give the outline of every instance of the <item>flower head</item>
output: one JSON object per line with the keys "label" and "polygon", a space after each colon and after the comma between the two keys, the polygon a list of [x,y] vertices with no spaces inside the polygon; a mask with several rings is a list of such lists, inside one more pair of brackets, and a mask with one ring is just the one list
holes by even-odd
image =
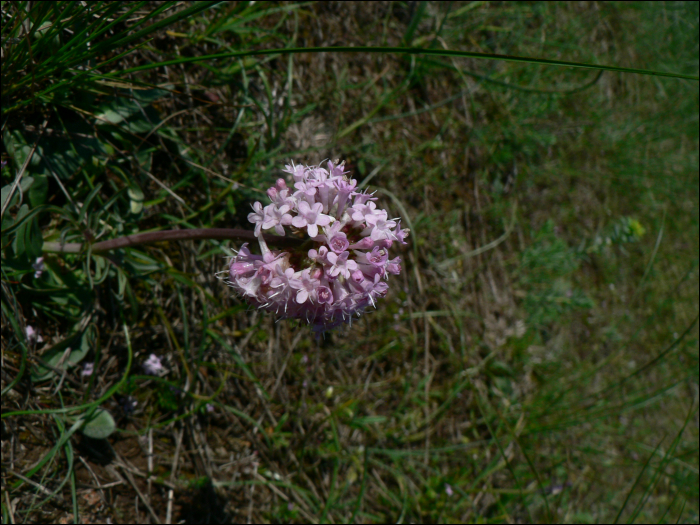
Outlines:
{"label": "flower head", "polygon": [[38,257],[32,265],[32,266],[35,271],[35,275],[34,276],[35,278],[39,278],[42,274],[45,269],[44,262],[44,258],[42,257]]}
{"label": "flower head", "polygon": [[94,363],[85,363],[81,372],[81,376],[84,377],[89,377],[93,374],[94,370]]}
{"label": "flower head", "polygon": [[142,366],[145,373],[150,375],[159,376],[165,373],[166,370],[163,366],[159,357],[154,354],[150,354],[149,358],[144,362]]}
{"label": "flower head", "polygon": [[39,331],[34,329],[31,325],[26,325],[25,330],[26,338],[30,344],[38,343],[42,343],[43,339]]}
{"label": "flower head", "polygon": [[[254,255],[245,243],[229,263],[227,283],[251,304],[286,318],[302,319],[311,324],[314,331],[321,332],[344,323],[351,323],[353,316],[358,316],[369,306],[376,306],[376,301],[388,293],[387,275],[400,273],[401,258],[389,259],[388,250],[396,240],[403,244],[409,230],[401,230],[399,219],[390,219],[387,211],[377,207],[376,198],[370,193],[356,192],[357,181],[348,177],[342,162],[328,162],[326,167],[289,164],[283,170],[291,176],[290,186],[281,178],[266,192],[272,203],[264,207],[260,202],[253,203],[253,212],[247,217],[255,226],[255,234],[261,246],[262,255]],[[263,231],[271,231],[282,236],[289,232],[296,238],[307,237],[311,242],[302,250],[270,251],[262,235]],[[143,364],[155,373],[164,369],[154,354]]]}

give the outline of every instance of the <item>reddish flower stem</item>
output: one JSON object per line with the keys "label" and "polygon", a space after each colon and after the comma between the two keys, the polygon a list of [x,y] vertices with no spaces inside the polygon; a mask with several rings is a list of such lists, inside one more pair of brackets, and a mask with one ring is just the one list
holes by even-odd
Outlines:
{"label": "reddish flower stem", "polygon": [[[167,230],[135,234],[99,242],[92,244],[92,253],[96,253],[148,243],[173,241],[214,239],[219,240],[238,240],[255,241],[256,237],[253,232],[241,229],[213,228]],[[85,245],[80,243],[45,242],[43,246],[43,252],[68,253],[79,253]],[[263,234],[265,241],[271,244],[281,246],[301,245],[303,240],[291,237]]]}

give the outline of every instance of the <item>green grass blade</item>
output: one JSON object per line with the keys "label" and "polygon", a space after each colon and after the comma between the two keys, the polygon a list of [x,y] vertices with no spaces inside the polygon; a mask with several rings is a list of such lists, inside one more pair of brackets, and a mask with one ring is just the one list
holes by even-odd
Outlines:
{"label": "green grass blade", "polygon": [[350,523],[354,523],[356,517],[362,506],[363,499],[365,494],[367,478],[368,464],[368,455],[369,453],[366,447],[364,453],[363,472],[361,484],[360,491],[358,495],[352,515],[349,521]]}
{"label": "green grass blade", "polygon": [[[482,404],[481,394],[469,378],[472,391],[480,413],[481,413],[492,439],[496,444],[499,450],[500,454],[514,481],[521,498],[524,499],[523,491],[521,483],[514,470],[497,435],[489,422],[489,418]],[[531,523],[535,523],[528,504],[528,515]],[[543,496],[546,500],[546,496],[543,492]],[[547,505],[547,511],[549,515],[549,509]]]}
{"label": "green grass blade", "polygon": [[681,522],[680,521],[682,516],[685,508],[686,502],[685,500],[683,503],[683,505],[676,521],[676,525]]}
{"label": "green grass blade", "polygon": [[[71,428],[63,432],[55,445],[37,464],[24,475],[25,477],[30,478],[35,474],[50,460],[51,460],[66,443],[71,436],[82,426],[83,421],[79,420],[72,425]],[[11,488],[15,490],[25,482],[23,481],[19,481]],[[62,427],[60,420],[56,418],[57,424]]]}
{"label": "green grass blade", "polygon": [[[278,55],[293,53],[378,53],[445,56],[516,62],[563,67],[579,68],[665,77],[692,80],[700,80],[698,76],[634,68],[630,68],[537,58],[474,52],[417,48],[356,46],[358,47],[331,46],[327,47],[264,49],[208,55],[197,57],[184,58],[139,66],[121,71],[120,76],[135,72],[161,67],[218,59],[251,56]],[[114,78],[115,73],[104,77]]]}
{"label": "green grass blade", "polygon": [[[153,33],[178,21],[193,17],[197,14],[218,4],[220,2],[212,1],[196,2],[191,6],[149,26],[141,30],[115,41],[109,40],[101,43],[95,47],[94,52],[99,52],[104,48],[116,49],[125,46],[133,41]],[[171,3],[166,2],[152,12],[140,23],[142,23],[158,14],[169,7]]]}
{"label": "green grass blade", "polygon": [[698,313],[688,327],[664,350],[655,357],[620,381],[612,385],[601,393],[609,393],[610,391],[618,388],[632,378],[638,375],[644,371],[652,367],[659,362],[680,344],[685,338],[694,328],[700,317],[700,313]]}
{"label": "green grass blade", "polygon": [[628,492],[626,497],[613,522],[614,524],[618,523],[621,516],[634,491],[639,484],[644,473],[651,460],[655,456],[656,452],[663,442],[665,436],[657,445],[647,459],[629,491]]}
{"label": "green grass blade", "polygon": [[627,523],[634,523],[657,484],[660,478],[662,473],[670,462],[681,439],[682,435],[690,421],[691,417],[694,412],[694,407],[691,406],[685,421],[683,425],[677,434],[669,448],[664,455],[659,465],[651,482],[640,499],[631,516]]}

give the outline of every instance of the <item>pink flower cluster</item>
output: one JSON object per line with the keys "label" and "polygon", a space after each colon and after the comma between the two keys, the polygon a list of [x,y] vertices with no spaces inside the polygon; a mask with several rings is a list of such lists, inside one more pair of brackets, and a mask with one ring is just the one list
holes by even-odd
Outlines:
{"label": "pink flower cluster", "polygon": [[[353,315],[360,315],[369,304],[375,306],[375,300],[386,295],[388,274],[400,274],[400,258],[389,259],[388,250],[396,240],[404,244],[409,230],[400,228],[400,220],[389,219],[386,210],[378,209],[371,194],[355,191],[357,181],[348,177],[343,165],[329,161],[326,168],[315,166],[287,165],[285,170],[293,179],[293,189],[281,177],[267,192],[272,203],[264,207],[257,201],[247,219],[254,224],[262,255],[254,255],[245,243],[230,263],[228,284],[258,308],[274,312],[282,317],[306,320],[315,331],[321,332],[352,320]],[[270,251],[262,235],[263,230],[285,236],[286,228],[298,237],[305,236],[312,242],[304,250]]]}

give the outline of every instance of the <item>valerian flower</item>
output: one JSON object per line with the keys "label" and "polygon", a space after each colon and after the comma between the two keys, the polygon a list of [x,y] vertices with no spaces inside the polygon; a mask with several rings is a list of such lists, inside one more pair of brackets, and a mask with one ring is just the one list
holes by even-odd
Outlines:
{"label": "valerian flower", "polygon": [[309,236],[313,238],[317,236],[319,226],[326,226],[330,224],[332,220],[331,216],[321,213],[324,204],[320,203],[314,203],[312,208],[306,201],[299,201],[297,210],[298,215],[292,219],[292,225],[298,228],[306,227]]}
{"label": "valerian flower", "polygon": [[348,259],[349,253],[348,251],[344,251],[339,255],[333,252],[329,252],[327,256],[332,265],[328,273],[333,278],[341,275],[346,278],[350,277],[351,272],[359,267],[353,259]]}
{"label": "valerian flower", "polygon": [[247,216],[249,221],[255,224],[255,235],[258,236],[260,235],[262,226],[265,219],[265,214],[261,202],[254,202],[253,207],[254,213],[251,213]]}
{"label": "valerian flower", "polygon": [[271,204],[264,208],[264,219],[262,223],[262,229],[268,229],[274,227],[275,231],[278,235],[284,236],[285,232],[283,226],[292,224],[292,216],[288,213],[290,209],[289,205],[285,204],[279,207],[274,204]]}
{"label": "valerian flower", "polygon": [[[351,323],[353,316],[358,316],[369,306],[376,306],[376,300],[385,297],[389,288],[386,282],[389,274],[400,274],[401,258],[389,259],[389,249],[395,241],[404,245],[409,230],[401,229],[400,219],[389,219],[387,211],[377,207],[373,194],[356,191],[357,181],[349,178],[342,163],[328,162],[326,167],[289,164],[283,170],[291,176],[290,186],[281,178],[266,192],[272,203],[265,207],[257,201],[247,219],[254,224],[262,255],[252,254],[246,242],[231,260],[226,274],[227,282],[250,304],[285,318],[294,318],[307,321],[317,333],[345,323]],[[284,235],[290,233],[296,239],[308,239],[301,249],[269,250],[263,236],[263,231]]]}

